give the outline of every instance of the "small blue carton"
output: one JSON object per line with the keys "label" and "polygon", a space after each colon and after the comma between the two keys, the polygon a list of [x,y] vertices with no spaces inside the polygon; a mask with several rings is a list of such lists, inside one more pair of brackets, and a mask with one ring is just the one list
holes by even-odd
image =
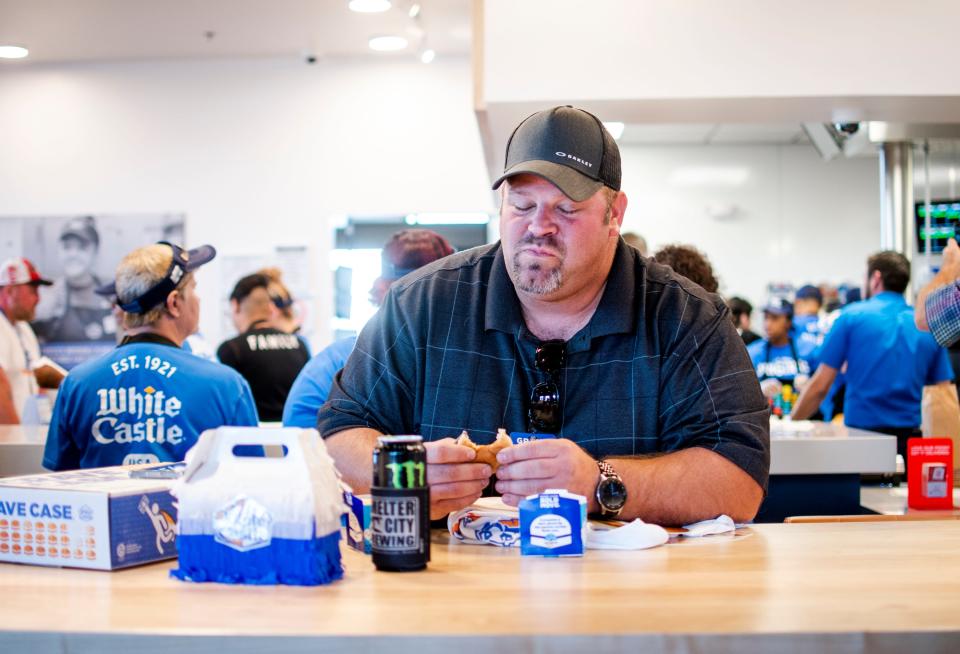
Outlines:
{"label": "small blue carton", "polygon": [[529,496],[520,502],[519,509],[521,536],[521,555],[560,557],[582,556],[584,552],[587,524],[587,502],[585,497],[560,489],[549,489],[539,494]]}
{"label": "small blue carton", "polygon": [[349,490],[344,490],[343,494],[345,503],[350,510],[342,516],[342,523],[344,535],[344,539],[349,547],[366,554],[371,554],[371,498],[370,494],[355,495]]}

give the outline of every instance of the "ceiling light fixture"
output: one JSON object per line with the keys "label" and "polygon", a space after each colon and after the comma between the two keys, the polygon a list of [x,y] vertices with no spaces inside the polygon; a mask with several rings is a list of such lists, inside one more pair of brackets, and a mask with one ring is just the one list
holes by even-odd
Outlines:
{"label": "ceiling light fixture", "polygon": [[421,9],[420,3],[415,2],[411,4],[409,9],[408,14],[410,18],[416,18],[419,16]]}
{"label": "ceiling light fixture", "polygon": [[380,52],[392,52],[406,49],[408,45],[407,39],[401,36],[395,35],[385,35],[370,38],[368,45],[372,50]]}
{"label": "ceiling light fixture", "polygon": [[29,53],[28,49],[24,47],[11,45],[0,45],[0,58],[7,59],[21,59],[27,57]]}
{"label": "ceiling light fixture", "polygon": [[429,64],[433,62],[436,56],[435,50],[427,48],[420,53],[420,58],[421,62],[425,64]]}
{"label": "ceiling light fixture", "polygon": [[381,13],[389,10],[392,6],[390,0],[350,0],[348,4],[349,9],[358,13]]}
{"label": "ceiling light fixture", "polygon": [[619,140],[624,132],[625,126],[624,122],[603,122],[604,127],[608,130],[615,140]]}

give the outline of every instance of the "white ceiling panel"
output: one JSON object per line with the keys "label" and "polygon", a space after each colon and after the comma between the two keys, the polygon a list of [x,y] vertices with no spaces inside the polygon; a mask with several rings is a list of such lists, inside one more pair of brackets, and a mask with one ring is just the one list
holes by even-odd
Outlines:
{"label": "white ceiling panel", "polygon": [[619,142],[626,145],[641,144],[706,144],[710,135],[715,129],[716,125],[700,124],[627,124]]}
{"label": "white ceiling panel", "polygon": [[800,125],[753,125],[726,124],[719,125],[709,142],[716,144],[789,144],[803,142],[807,140]]}
{"label": "white ceiling panel", "polygon": [[27,60],[0,62],[3,67],[41,62],[55,62],[165,58],[272,56],[300,56],[308,50],[320,57],[363,56],[397,56],[370,52],[367,43],[370,37],[385,34],[402,34],[411,42],[406,54],[412,57],[424,42],[441,56],[469,54],[471,37],[471,0],[421,0],[422,10],[418,21],[407,16],[411,0],[394,0],[394,8],[381,14],[361,14],[350,11],[345,0],[0,0],[0,44],[23,45],[31,50]]}

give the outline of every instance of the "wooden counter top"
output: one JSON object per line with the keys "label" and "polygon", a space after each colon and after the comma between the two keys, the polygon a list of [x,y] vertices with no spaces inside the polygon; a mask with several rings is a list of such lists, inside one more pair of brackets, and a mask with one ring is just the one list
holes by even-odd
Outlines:
{"label": "wooden counter top", "polygon": [[237,651],[374,651],[395,652],[538,651],[636,651],[641,645],[650,651],[705,648],[715,651],[769,651],[791,638],[795,646],[871,652],[875,646],[957,652],[960,637],[960,521],[941,522],[759,525],[728,536],[693,539],[642,552],[589,551],[583,559],[521,558],[518,551],[450,543],[445,534],[435,534],[433,559],[426,573],[376,573],[368,559],[344,547],[345,579],[324,588],[258,587],[184,583],[168,578],[171,562],[111,573],[0,564],[0,651],[139,651],[205,651],[222,646]]}

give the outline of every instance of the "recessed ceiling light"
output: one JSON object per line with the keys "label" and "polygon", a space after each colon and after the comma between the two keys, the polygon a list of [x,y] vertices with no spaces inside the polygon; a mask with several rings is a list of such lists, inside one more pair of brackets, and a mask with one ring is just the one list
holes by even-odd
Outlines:
{"label": "recessed ceiling light", "polygon": [[624,132],[625,126],[623,122],[603,122],[604,126],[615,140],[619,140]]}
{"label": "recessed ceiling light", "polygon": [[401,36],[392,35],[374,37],[370,39],[368,45],[373,51],[386,52],[397,51],[405,49],[408,45],[407,39]]}
{"label": "recessed ceiling light", "polygon": [[29,53],[28,49],[20,46],[6,45],[0,45],[0,58],[9,59],[19,59],[27,57]]}
{"label": "recessed ceiling light", "polygon": [[433,49],[425,49],[420,55],[420,59],[423,64],[428,64],[434,61],[436,54]]}
{"label": "recessed ceiling light", "polygon": [[410,7],[408,12],[409,18],[416,18],[420,14],[421,10],[421,5],[415,1]]}
{"label": "recessed ceiling light", "polygon": [[355,12],[362,13],[379,13],[387,11],[391,8],[391,4],[390,0],[350,0],[348,4],[349,9]]}

